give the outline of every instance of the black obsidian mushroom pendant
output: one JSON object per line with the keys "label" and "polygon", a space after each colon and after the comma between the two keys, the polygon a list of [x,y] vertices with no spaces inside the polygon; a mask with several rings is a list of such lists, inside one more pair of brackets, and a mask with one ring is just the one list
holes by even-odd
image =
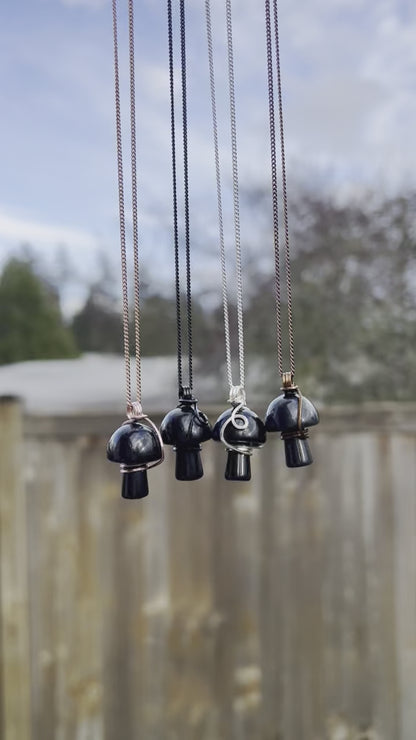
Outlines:
{"label": "black obsidian mushroom pendant", "polygon": [[271,402],[266,413],[265,423],[267,432],[280,432],[285,445],[286,465],[291,468],[307,466],[311,464],[313,460],[308,440],[308,428],[319,423],[319,415],[312,402],[302,395],[298,387],[294,385],[290,373],[285,373],[283,377],[283,393]]}
{"label": "black obsidian mushroom pendant", "polygon": [[176,456],[175,476],[177,480],[184,481],[198,480],[203,477],[203,469],[200,452],[202,443],[212,438],[212,430],[207,416],[198,409],[196,400],[190,392],[180,396],[178,406],[172,410],[164,417],[160,429],[161,436],[164,443],[173,446]]}
{"label": "black obsidian mushroom pendant", "polygon": [[119,463],[122,476],[122,497],[126,499],[138,499],[146,497],[149,493],[147,475],[147,470],[161,463],[164,458],[163,444],[158,430],[154,423],[145,415],[128,419],[113,433],[107,445],[107,457],[110,461]]}
{"label": "black obsidian mushroom pendant", "polygon": [[212,438],[216,441],[223,442],[227,449],[227,460],[225,474],[225,479],[231,481],[249,481],[251,477],[251,469],[250,458],[254,449],[263,446],[266,441],[266,431],[262,420],[251,410],[243,404],[238,404],[223,412],[218,418],[213,428]]}

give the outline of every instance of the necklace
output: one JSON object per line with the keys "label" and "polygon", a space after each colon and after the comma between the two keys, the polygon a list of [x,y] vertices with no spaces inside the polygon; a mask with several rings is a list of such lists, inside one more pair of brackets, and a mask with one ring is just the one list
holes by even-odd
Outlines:
{"label": "necklace", "polygon": [[[292,291],[288,213],[288,205],[284,134],[278,15],[278,0],[273,0],[273,29],[271,15],[270,0],[265,0],[265,14],[269,111],[272,193],[273,230],[275,275],[276,325],[277,359],[278,371],[282,381],[282,393],[270,403],[266,413],[265,423],[267,432],[280,432],[285,444],[286,463],[288,467],[301,467],[313,463],[308,441],[308,427],[318,424],[320,416],[310,400],[304,397],[295,382],[295,364]],[[289,348],[289,372],[284,372],[283,365],[281,273],[279,238],[279,206],[277,176],[277,161],[273,52],[273,30],[274,33],[281,158],[281,169],[283,200],[283,214],[285,241],[284,249],[286,273],[288,342]]]}
{"label": "necklace", "polygon": [[183,344],[183,328],[181,303],[180,258],[178,219],[176,122],[175,115],[174,62],[174,40],[173,31],[172,0],[167,0],[168,46],[171,123],[173,223],[174,268],[175,278],[177,343],[178,406],[166,415],[162,422],[160,430],[164,443],[172,445],[176,453],[176,479],[184,481],[196,480],[204,476],[200,453],[202,443],[210,439],[212,434],[208,418],[197,408],[197,401],[193,393],[192,303],[190,218],[189,197],[188,136],[187,111],[186,47],[186,33],[185,0],[179,0],[182,97],[183,159],[184,183],[185,260],[186,286],[186,298],[185,305],[187,336],[188,368],[188,385],[183,384],[182,350]]}
{"label": "necklace", "polygon": [[126,407],[127,419],[112,435],[107,446],[107,456],[110,461],[119,463],[122,476],[122,498],[133,499],[143,498],[148,495],[147,470],[161,463],[164,458],[163,443],[157,427],[142,410],[141,365],[140,329],[140,272],[138,222],[135,93],[134,20],[134,11],[133,0],[128,0],[129,36],[130,103],[131,161],[133,243],[134,277],[134,327],[136,366],[136,400],[132,401],[128,286],[124,191],[123,158],[119,69],[117,12],[117,0],[112,0],[113,27],[116,130],[120,236],[120,252],[121,258],[123,339],[125,366],[126,394]]}
{"label": "necklace", "polygon": [[231,0],[226,0],[226,22],[231,144],[233,195],[235,251],[238,351],[239,385],[234,385],[233,380],[230,333],[229,307],[222,196],[221,171],[219,151],[214,56],[210,0],[205,0],[205,9],[212,118],[218,213],[219,236],[223,307],[226,365],[229,388],[229,402],[232,406],[219,416],[213,428],[213,439],[223,443],[227,450],[226,479],[236,481],[247,481],[251,479],[251,471],[250,458],[254,448],[260,447],[267,441],[263,421],[246,406],[243,301],[242,258],[241,250],[239,188],[236,113]]}

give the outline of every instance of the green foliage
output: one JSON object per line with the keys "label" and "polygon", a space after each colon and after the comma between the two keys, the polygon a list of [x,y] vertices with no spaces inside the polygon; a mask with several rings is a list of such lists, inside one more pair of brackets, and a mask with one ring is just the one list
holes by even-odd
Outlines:
{"label": "green foliage", "polygon": [[63,321],[57,296],[53,291],[36,273],[30,261],[15,258],[8,261],[3,270],[0,280],[0,364],[36,359],[66,358],[76,356],[77,352],[73,337]]}
{"label": "green foliage", "polygon": [[[329,402],[358,402],[366,400],[414,400],[416,396],[416,194],[386,198],[382,201],[369,198],[360,203],[341,206],[321,196],[304,194],[293,199],[291,218],[292,265],[297,379],[305,393]],[[85,304],[72,321],[72,335],[62,322],[57,295],[33,267],[34,259],[30,257],[12,260],[6,265],[0,280],[0,363],[29,359],[74,356],[74,335],[80,351],[123,353],[118,281],[104,254],[101,260],[101,275],[89,290]],[[257,246],[244,245],[248,263],[245,278],[245,339],[248,371],[253,368],[258,375],[258,391],[265,396],[275,393],[279,385],[276,368],[276,344],[273,254],[269,196],[259,190],[252,193],[251,210],[253,221],[257,218],[262,239]],[[174,298],[149,289],[149,276],[142,287],[141,306],[141,335],[143,356],[170,355],[176,353],[176,307]],[[209,311],[204,308],[196,286],[193,295],[193,334],[195,355],[202,358],[207,373],[219,373],[224,364],[224,338],[221,288],[218,284],[216,305]],[[233,356],[237,356],[235,310],[231,305],[231,336]],[[183,352],[187,349],[186,324],[184,320]],[[283,304],[282,315],[285,330],[285,308]],[[231,272],[228,286],[233,290]],[[63,289],[64,278],[58,288]]]}
{"label": "green foliage", "polygon": [[[122,323],[119,305],[109,295],[102,284],[98,283],[91,288],[84,306],[73,318],[72,327],[76,340],[81,351],[88,352],[122,353]],[[141,347],[143,356],[163,356],[176,354],[176,304],[174,299],[157,293],[146,292],[141,301]],[[193,316],[194,348],[197,355],[201,352],[205,337],[209,318],[203,310],[197,300],[193,300]],[[130,333],[132,353],[134,348],[134,326],[131,320]],[[186,347],[186,324],[184,320],[184,351]],[[182,315],[185,319],[185,304],[183,300],[182,305]]]}
{"label": "green foliage", "polygon": [[[416,399],[416,301],[415,274],[416,238],[414,228],[414,216],[416,212],[416,196],[389,198],[377,206],[369,202],[358,205],[341,207],[317,197],[306,197],[298,201],[292,215],[293,275],[297,377],[303,388],[328,401],[399,400]],[[252,353],[275,356],[274,327],[272,323],[273,280],[270,276],[262,279],[255,289],[247,312],[248,348]]]}
{"label": "green foliage", "polygon": [[[177,331],[176,326],[176,303],[173,298],[154,293],[147,295],[143,301],[141,315],[141,323],[143,354],[149,356],[176,354]],[[203,351],[206,334],[209,329],[210,317],[202,308],[196,296],[194,296],[192,302],[193,346],[195,354],[200,355]],[[182,296],[181,313],[183,332],[183,350],[186,351],[187,331],[186,321],[185,298]]]}
{"label": "green foliage", "polygon": [[171,298],[156,294],[147,295],[142,303],[141,318],[141,337],[143,352],[145,356],[159,356],[176,354],[176,312],[175,301]]}
{"label": "green foliage", "polygon": [[74,316],[72,323],[72,330],[79,349],[84,352],[122,353],[122,325],[120,313],[104,293],[100,290],[99,286],[94,286],[90,290],[83,308]]}

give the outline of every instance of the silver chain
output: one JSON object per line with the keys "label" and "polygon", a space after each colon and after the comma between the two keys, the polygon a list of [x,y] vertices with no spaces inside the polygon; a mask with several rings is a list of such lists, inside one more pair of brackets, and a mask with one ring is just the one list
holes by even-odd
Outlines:
{"label": "silver chain", "polygon": [[213,135],[216,178],[219,236],[222,289],[225,344],[227,378],[230,389],[233,385],[230,334],[227,277],[223,214],[221,176],[219,148],[215,80],[214,54],[213,50],[212,29],[210,0],[205,0],[206,25],[211,99]]}
{"label": "silver chain", "polygon": [[221,172],[219,151],[214,58],[210,0],[205,0],[206,25],[211,99],[213,136],[216,178],[221,270],[224,326],[227,376],[230,389],[229,400],[233,405],[244,405],[246,401],[244,388],[245,384],[244,345],[243,300],[242,266],[240,228],[239,187],[236,120],[234,65],[231,0],[226,0],[227,47],[231,138],[233,193],[235,245],[237,314],[239,374],[239,386],[233,386],[228,293],[222,198]]}
{"label": "silver chain", "polygon": [[234,218],[235,244],[236,270],[237,290],[236,289],[237,305],[238,347],[238,351],[240,382],[241,387],[245,388],[244,342],[243,301],[242,266],[241,251],[240,228],[239,189],[237,143],[235,91],[234,62],[232,26],[232,5],[231,0],[226,0],[227,51],[228,65],[231,139]]}
{"label": "silver chain", "polygon": [[126,402],[128,414],[132,413],[132,407],[138,414],[141,409],[141,366],[140,333],[139,269],[138,242],[137,187],[135,103],[134,52],[134,27],[133,0],[129,0],[129,57],[130,67],[131,151],[132,189],[133,241],[134,263],[134,309],[135,331],[136,367],[136,385],[137,401],[132,405],[131,384],[131,371],[129,321],[128,281],[125,215],[122,137],[120,93],[118,40],[117,11],[117,0],[112,0],[114,56],[115,102],[116,124],[117,164],[119,204],[120,240],[122,291],[122,311],[126,388]]}

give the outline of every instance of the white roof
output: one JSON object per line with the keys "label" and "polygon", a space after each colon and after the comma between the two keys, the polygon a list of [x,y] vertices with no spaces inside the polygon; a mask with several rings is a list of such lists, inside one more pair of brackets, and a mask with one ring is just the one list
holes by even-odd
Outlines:
{"label": "white roof", "polygon": [[[13,395],[21,397],[28,412],[35,414],[69,414],[102,412],[119,413],[125,409],[124,386],[124,360],[121,356],[93,354],[85,354],[79,358],[71,360],[32,361],[8,365],[0,367],[0,395]],[[142,358],[143,407],[145,411],[165,411],[177,404],[176,356]],[[215,379],[202,376],[198,374],[196,385],[200,399],[209,402],[218,399],[218,383]],[[134,383],[134,360],[132,360],[132,382]]]}

